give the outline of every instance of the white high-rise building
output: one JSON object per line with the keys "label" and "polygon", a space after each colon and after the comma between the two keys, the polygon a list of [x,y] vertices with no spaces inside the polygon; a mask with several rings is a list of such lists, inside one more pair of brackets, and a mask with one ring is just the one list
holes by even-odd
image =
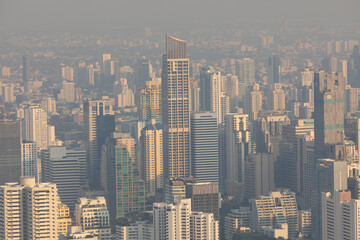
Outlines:
{"label": "white high-rise building", "polygon": [[166,37],[166,53],[163,57],[162,85],[163,127],[163,142],[164,172],[165,178],[178,178],[189,177],[191,174],[190,163],[190,109],[189,100],[190,96],[189,83],[189,60],[187,57],[187,42],[168,35]]}
{"label": "white high-rise building", "polygon": [[12,103],[16,101],[16,98],[14,94],[14,84],[3,84],[0,89],[1,93],[1,94],[3,97],[4,102],[8,102]]}
{"label": "white high-rise building", "polygon": [[312,85],[314,81],[314,71],[309,70],[311,69],[305,68],[304,71],[301,72],[301,80],[302,86],[310,86],[308,87],[312,86]]}
{"label": "white high-rise building", "polygon": [[222,113],[221,106],[222,108],[221,101],[221,85],[222,81],[221,76],[221,72],[216,70],[211,66],[202,69],[200,75],[200,110],[213,112],[217,114],[218,123],[222,123],[221,113]]}
{"label": "white high-rise building", "polygon": [[75,100],[75,86],[74,82],[68,81],[63,81],[62,84],[62,88],[60,91],[60,92],[57,97],[59,102],[70,103],[74,102]]}
{"label": "white high-rise building", "polygon": [[61,66],[61,80],[72,81],[74,80],[74,69],[72,67],[66,66],[62,65],[64,66]]}
{"label": "white high-rise building", "polygon": [[144,180],[146,193],[149,196],[155,196],[156,189],[162,189],[164,185],[163,174],[163,146],[162,125],[155,122],[155,119],[152,119],[151,123],[144,128],[143,128],[140,139],[141,145],[141,151],[142,179]]}
{"label": "white high-rise building", "polygon": [[109,213],[107,207],[106,201],[104,197],[97,197],[92,199],[84,198],[79,198],[76,207],[75,213],[76,225],[82,226],[82,230],[93,233],[98,236],[100,240],[111,240],[110,220]]}
{"label": "white high-rise building", "polygon": [[47,148],[50,144],[48,137],[48,123],[47,112],[43,109],[37,106],[30,106],[24,110],[23,132],[22,137],[23,135],[23,139],[36,142],[37,145],[39,150],[42,150]]}
{"label": "white high-rise building", "polygon": [[276,83],[271,86],[269,94],[270,104],[270,109],[276,111],[281,111],[285,110],[285,92],[281,89],[281,85],[277,83]]}
{"label": "white high-rise building", "polygon": [[258,118],[258,114],[262,109],[262,98],[263,100],[262,92],[260,89],[260,85],[258,84],[254,84],[246,87],[245,104],[244,112],[248,114],[249,114],[250,120],[255,120]]}
{"label": "white high-rise building", "polygon": [[336,240],[340,239],[349,240],[353,240],[360,239],[360,199],[351,199],[351,191],[335,191],[333,195],[329,192],[323,192],[321,198],[321,212],[322,216],[321,221],[321,240]]}
{"label": "white high-rise building", "polygon": [[134,223],[132,223],[128,226],[123,226],[117,225],[116,228],[116,239],[119,240],[155,240],[154,235],[154,225],[150,224],[145,221],[137,221]]}
{"label": "white high-rise building", "polygon": [[51,115],[51,114],[56,113],[56,100],[54,98],[50,97],[45,97],[47,98],[43,98],[41,102],[41,108],[45,110],[47,113]]}
{"label": "white high-rise building", "polygon": [[34,177],[37,184],[39,182],[40,178],[39,166],[38,155],[38,150],[36,142],[24,140],[21,144],[21,164],[22,162],[21,176],[26,177]]}
{"label": "white high-rise building", "polygon": [[192,212],[191,207],[191,199],[182,199],[175,204],[159,203],[154,203],[153,208],[154,235],[156,240],[188,240],[192,239],[197,240],[219,240],[219,230],[218,221],[215,221],[213,214],[198,212]]}
{"label": "white high-rise building", "polygon": [[4,185],[0,186],[0,239],[25,240],[50,239],[58,239],[57,225],[58,223],[58,195],[56,185],[49,183],[35,183],[35,178],[23,178],[20,179],[20,184],[16,183],[7,183]]}
{"label": "white high-rise building", "polygon": [[247,114],[240,114],[232,113],[225,116],[226,137],[226,189],[227,193],[233,196],[239,197],[241,188],[241,183],[245,182],[244,181],[245,175],[245,161],[248,155],[248,154],[252,152],[251,135],[249,128],[249,119]]}

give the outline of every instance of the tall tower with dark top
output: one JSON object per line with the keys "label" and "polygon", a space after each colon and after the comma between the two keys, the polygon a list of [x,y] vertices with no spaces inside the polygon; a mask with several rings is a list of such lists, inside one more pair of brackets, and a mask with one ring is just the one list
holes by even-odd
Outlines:
{"label": "tall tower with dark top", "polygon": [[268,64],[268,83],[270,84],[275,83],[279,83],[280,81],[280,64],[281,64],[279,55],[274,55],[271,57],[269,57]]}
{"label": "tall tower with dark top", "polygon": [[163,154],[164,158],[164,171],[165,179],[172,178],[181,178],[190,176],[190,124],[189,101],[189,60],[186,55],[187,46],[185,41],[166,35],[166,52],[163,57],[162,85],[163,101],[163,124],[164,150]]}
{"label": "tall tower with dark top", "polygon": [[85,143],[87,163],[87,178],[88,178],[90,187],[94,189],[99,189],[101,184],[100,183],[101,150],[102,146],[105,142],[106,137],[109,137],[111,133],[115,131],[115,119],[113,110],[112,101],[104,98],[100,100],[85,100],[83,104],[84,114],[84,127]]}

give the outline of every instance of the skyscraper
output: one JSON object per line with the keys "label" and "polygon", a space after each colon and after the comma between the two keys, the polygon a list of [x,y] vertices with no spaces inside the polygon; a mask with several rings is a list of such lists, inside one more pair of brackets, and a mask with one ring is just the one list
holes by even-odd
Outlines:
{"label": "skyscraper", "polygon": [[0,184],[3,184],[7,182],[17,182],[21,175],[21,153],[20,130],[20,126],[19,122],[5,120],[0,121],[0,153],[1,151],[0,160]]}
{"label": "skyscraper", "polygon": [[25,88],[25,92],[29,91],[28,90],[28,87],[30,75],[30,60],[28,55],[24,55],[23,58],[23,84]]}
{"label": "skyscraper", "polygon": [[[87,176],[89,180],[90,187],[95,188],[95,189],[100,187],[100,182],[101,148],[100,144],[105,142],[105,138],[111,135],[109,134],[115,130],[115,122],[112,101],[109,99],[103,99],[99,100],[85,100],[83,108],[84,110],[84,127],[85,143],[87,163]],[[100,125],[107,128],[99,128]]]}
{"label": "skyscraper", "polygon": [[254,84],[246,87],[245,106],[245,113],[249,114],[250,120],[256,120],[258,116],[259,111],[262,110],[262,98],[263,100],[262,92],[261,92],[259,84]]}
{"label": "skyscraper", "polygon": [[146,195],[150,196],[154,196],[156,191],[163,188],[164,184],[163,175],[163,144],[162,125],[157,123],[153,119],[150,124],[143,128],[140,139],[141,145],[141,157],[140,162],[142,169],[142,178],[145,182]]}
{"label": "skyscraper", "polygon": [[360,200],[356,199],[351,199],[351,193],[348,191],[334,191],[333,193],[329,192],[323,192],[321,196],[322,220],[322,240],[335,239],[359,239],[360,235],[358,227],[360,223]]}
{"label": "skyscraper", "polygon": [[24,110],[24,116],[22,132],[23,131],[22,137],[26,140],[32,141],[36,142],[38,149],[41,150],[46,149],[51,143],[51,139],[49,139],[48,116],[46,111],[40,107],[36,106],[30,106]]}
{"label": "skyscraper", "polygon": [[28,178],[22,177],[19,184],[15,182],[3,184],[0,188],[0,239],[58,239],[58,196],[56,184],[48,183],[35,183],[35,178]]}
{"label": "skyscraper", "polygon": [[227,194],[238,197],[240,197],[241,183],[243,183],[245,176],[245,162],[248,154],[252,152],[251,133],[249,129],[249,119],[247,114],[238,114],[232,113],[227,115],[226,116],[225,124],[226,130],[226,190]]}
{"label": "skyscraper", "polygon": [[85,185],[86,177],[86,155],[84,150],[80,149],[68,149],[64,147],[53,146],[41,152],[42,174],[42,181],[56,183],[61,200],[61,201],[69,206],[71,210],[74,210],[75,205],[80,193],[80,188]]}
{"label": "skyscraper", "polygon": [[50,97],[46,97],[41,100],[41,108],[45,110],[47,113],[51,115],[51,114],[56,113],[56,100],[54,98]]}
{"label": "skyscraper", "polygon": [[191,168],[192,176],[196,178],[197,182],[210,182],[219,183],[219,164],[218,133],[217,118],[217,114],[212,112],[193,112],[191,115]]}
{"label": "skyscraper", "polygon": [[201,183],[186,183],[186,198],[190,198],[191,202],[192,210],[194,211],[214,214],[215,220],[219,220],[220,216],[219,210],[221,203],[221,198],[219,193],[218,184],[209,182],[205,182]]}
{"label": "skyscraper", "polygon": [[155,239],[164,240],[171,239],[175,240],[186,239],[196,239],[219,240],[219,222],[214,219],[214,215],[210,213],[194,212],[192,210],[191,203],[191,199],[182,199],[175,204],[159,203],[153,203],[153,213],[154,231]]}
{"label": "skyscraper", "polygon": [[150,62],[147,58],[143,57],[136,60],[135,69],[135,82],[138,87],[144,87],[144,83],[151,80],[151,78],[150,74],[152,70],[150,69],[152,68]]}
{"label": "skyscraper", "polygon": [[268,62],[268,84],[279,83],[280,81],[280,65],[281,63],[279,55],[274,55],[271,57],[269,57]]}
{"label": "skyscraper", "polygon": [[65,79],[62,83],[62,89],[61,87],[60,92],[57,96],[57,100],[60,102],[69,103],[73,103],[75,100],[75,86],[74,82],[70,81],[65,81]]}
{"label": "skyscraper", "polygon": [[103,149],[103,156],[106,162],[106,187],[109,194],[109,200],[108,200],[111,219],[116,219],[120,217],[124,217],[126,214],[134,212],[141,212],[145,210],[145,190],[144,181],[140,179],[139,170],[135,160],[135,141],[129,134],[114,132],[111,137],[107,138],[106,144]]}
{"label": "skyscraper", "polygon": [[40,173],[38,169],[38,149],[36,143],[37,142],[23,140],[21,144],[21,158],[22,168],[21,175],[24,177],[34,177],[37,184],[40,180]]}
{"label": "skyscraper", "polygon": [[344,101],[344,97],[345,93],[344,88],[344,83],[342,73],[329,73],[321,71],[314,74],[314,87],[315,109],[314,113],[315,119],[315,146],[317,158],[321,158],[328,157],[337,159],[341,159],[343,156],[343,150],[340,149],[344,141],[344,118],[345,114]]}
{"label": "skyscraper", "polygon": [[189,60],[186,56],[186,41],[166,35],[166,52],[163,58],[162,85],[163,107],[163,119],[164,155],[164,170],[165,178],[189,177],[191,173],[190,166],[190,123],[189,100]]}
{"label": "skyscraper", "polygon": [[222,114],[221,107],[222,107],[221,102],[221,72],[215,70],[211,65],[202,69],[200,73],[200,110],[213,112],[217,114],[218,123],[222,123],[221,112]]}
{"label": "skyscraper", "polygon": [[353,54],[352,52],[351,58],[348,62],[347,69],[347,82],[354,88],[358,88],[360,87],[360,83],[359,79],[360,75],[360,56],[359,47],[357,44],[353,49]]}
{"label": "skyscraper", "polygon": [[145,88],[141,89],[139,95],[140,95],[139,104],[139,120],[147,120],[152,119],[161,120],[162,118],[162,107],[161,86],[161,81],[157,81],[153,80],[154,81],[145,81]]}
{"label": "skyscraper", "polygon": [[62,65],[60,68],[60,74],[61,72],[60,80],[67,81],[74,81],[74,70],[73,68],[68,66]]}
{"label": "skyscraper", "polygon": [[239,81],[240,82],[248,84],[256,82],[255,81],[255,60],[250,58],[244,58],[237,60],[236,71]]}
{"label": "skyscraper", "polygon": [[245,164],[245,193],[247,198],[256,198],[262,195],[266,194],[275,189],[275,179],[274,174],[275,158],[273,154],[265,153],[258,153],[254,154],[250,154]]}
{"label": "skyscraper", "polygon": [[273,84],[270,89],[270,94],[269,92],[270,100],[270,109],[276,111],[281,111],[285,110],[285,92],[281,89],[281,85],[279,84]]}

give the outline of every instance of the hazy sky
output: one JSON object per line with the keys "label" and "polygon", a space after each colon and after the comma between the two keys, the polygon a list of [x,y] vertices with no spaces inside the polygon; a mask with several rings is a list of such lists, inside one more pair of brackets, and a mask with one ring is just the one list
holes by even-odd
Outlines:
{"label": "hazy sky", "polygon": [[57,31],[104,31],[114,29],[121,29],[142,32],[145,26],[154,27],[165,32],[175,28],[179,30],[199,28],[231,28],[251,22],[279,22],[287,17],[289,23],[296,21],[314,22],[316,24],[326,22],[344,24],[360,24],[360,0],[354,0],[146,0],[25,0],[0,0],[0,30],[31,31],[38,29],[51,29]]}

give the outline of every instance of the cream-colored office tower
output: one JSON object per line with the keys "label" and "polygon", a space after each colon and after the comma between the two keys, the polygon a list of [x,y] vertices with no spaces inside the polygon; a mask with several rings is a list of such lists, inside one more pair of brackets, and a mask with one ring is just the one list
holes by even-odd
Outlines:
{"label": "cream-colored office tower", "polygon": [[166,179],[187,177],[191,175],[190,164],[190,122],[189,99],[189,60],[186,53],[187,52],[186,41],[167,35],[166,38],[166,52],[163,57],[162,85],[163,109],[163,134],[164,142],[163,146],[164,168],[164,176]]}
{"label": "cream-colored office tower", "polygon": [[2,224],[0,224],[0,239],[25,240],[52,239],[58,239],[58,234],[57,230],[58,226],[58,195],[56,185],[49,183],[35,183],[35,178],[26,178],[22,177],[20,180],[20,184],[16,183],[7,183],[4,185],[0,186],[0,220]]}
{"label": "cream-colored office tower", "polygon": [[344,60],[340,60],[340,69],[341,67],[340,71],[343,73],[344,79],[346,84],[348,84],[348,76],[347,78],[348,74],[348,60],[342,59]]}
{"label": "cream-colored office tower", "polygon": [[346,113],[348,113],[353,114],[357,112],[359,108],[359,88],[351,88],[351,86],[347,84],[345,92],[346,98]]}
{"label": "cream-colored office tower", "polygon": [[304,71],[301,72],[301,85],[304,86],[308,86],[308,87],[312,86],[314,79],[314,71],[309,70],[311,69],[305,68]]}
{"label": "cream-colored office tower", "polygon": [[333,240],[344,239],[355,240],[360,239],[360,200],[356,199],[351,199],[351,191],[336,191],[332,194],[329,192],[323,192],[321,195],[321,212],[322,216],[321,221],[321,240]]}
{"label": "cream-colored office tower", "polygon": [[47,119],[48,121],[47,113],[45,110],[37,106],[31,106],[24,110],[23,130],[23,136],[22,134],[23,139],[36,142],[37,145],[39,150],[41,150],[45,149],[49,146],[48,131],[48,124]]}
{"label": "cream-colored office tower", "polygon": [[269,195],[260,196],[259,198],[251,200],[251,207],[252,211],[251,216],[251,229],[254,231],[261,231],[262,227],[277,227],[274,225],[281,223],[288,224],[288,235],[296,237],[298,229],[298,209],[296,200],[295,193],[289,191],[284,189],[284,190],[274,192],[270,192]]}
{"label": "cream-colored office tower", "polygon": [[133,91],[128,87],[128,83],[126,78],[121,78],[117,85],[117,87],[115,90],[116,94],[117,92],[116,102],[116,106],[119,108],[130,107],[135,106],[135,99]]}
{"label": "cream-colored office tower", "polygon": [[218,221],[215,221],[213,213],[193,212],[190,216],[190,239],[195,240],[218,240],[219,238],[219,230]]}
{"label": "cream-colored office tower", "polygon": [[75,100],[75,87],[74,82],[68,81],[63,81],[62,84],[62,89],[61,89],[59,94],[58,95],[58,100],[59,102],[68,103],[73,103]]}
{"label": "cream-colored office tower", "polygon": [[49,115],[53,115],[51,114],[56,113],[56,100],[54,98],[50,97],[46,97],[41,100],[41,108],[45,110],[48,114]]}
{"label": "cream-colored office tower", "polygon": [[11,68],[9,67],[4,66],[3,65],[2,70],[1,72],[3,77],[10,77],[11,75]]}
{"label": "cream-colored office tower", "polygon": [[0,89],[1,93],[1,94],[3,97],[4,102],[11,103],[15,102],[16,100],[16,98],[14,94],[14,84],[3,84]]}
{"label": "cream-colored office tower", "polygon": [[59,80],[69,81],[73,81],[74,79],[74,70],[73,68],[68,66],[63,65],[59,68],[61,68],[61,79]]}
{"label": "cream-colored office tower", "polygon": [[240,114],[233,113],[226,115],[225,121],[226,135],[226,190],[227,194],[237,197],[240,197],[241,185],[244,181],[245,175],[245,162],[247,158],[248,154],[252,153],[251,133],[249,129],[249,119],[247,114]]}
{"label": "cream-colored office tower", "polygon": [[261,90],[260,92],[260,88],[259,84],[254,84],[250,86],[247,86],[245,100],[245,113],[249,114],[249,117],[251,121],[257,119],[259,111],[262,110],[262,98],[263,98]]}
{"label": "cream-colored office tower", "polygon": [[220,71],[216,71],[211,65],[202,69],[200,73],[200,110],[207,111],[215,112],[217,114],[218,124],[222,123],[221,112],[222,114],[221,95],[221,86],[222,80]]}
{"label": "cream-colored office tower", "polygon": [[191,207],[191,199],[182,199],[175,204],[159,203],[153,203],[153,210],[154,234],[156,240],[188,240],[192,239],[197,240],[219,240],[219,225],[218,221],[215,221],[213,214],[198,212],[192,212]]}
{"label": "cream-colored office tower", "polygon": [[161,124],[156,123],[154,118],[150,124],[143,128],[140,139],[141,145],[141,153],[142,177],[145,183],[145,190],[147,196],[155,196],[155,190],[162,189],[164,185],[163,176],[163,143],[162,128]]}
{"label": "cream-colored office tower", "polygon": [[270,103],[270,109],[274,111],[284,111],[285,109],[285,92],[281,89],[281,85],[277,83],[276,83],[271,86],[269,94]]}
{"label": "cream-colored office tower", "polygon": [[139,120],[145,120],[154,119],[161,120],[162,118],[162,104],[161,85],[161,81],[151,80],[153,81],[145,81],[145,88],[141,89],[139,95]]}
{"label": "cream-colored office tower", "polygon": [[97,197],[92,199],[86,198],[79,198],[76,207],[75,213],[76,225],[82,226],[82,231],[90,232],[95,234],[101,240],[106,240],[111,239],[110,220],[109,213],[107,207],[106,201],[104,197]]}

